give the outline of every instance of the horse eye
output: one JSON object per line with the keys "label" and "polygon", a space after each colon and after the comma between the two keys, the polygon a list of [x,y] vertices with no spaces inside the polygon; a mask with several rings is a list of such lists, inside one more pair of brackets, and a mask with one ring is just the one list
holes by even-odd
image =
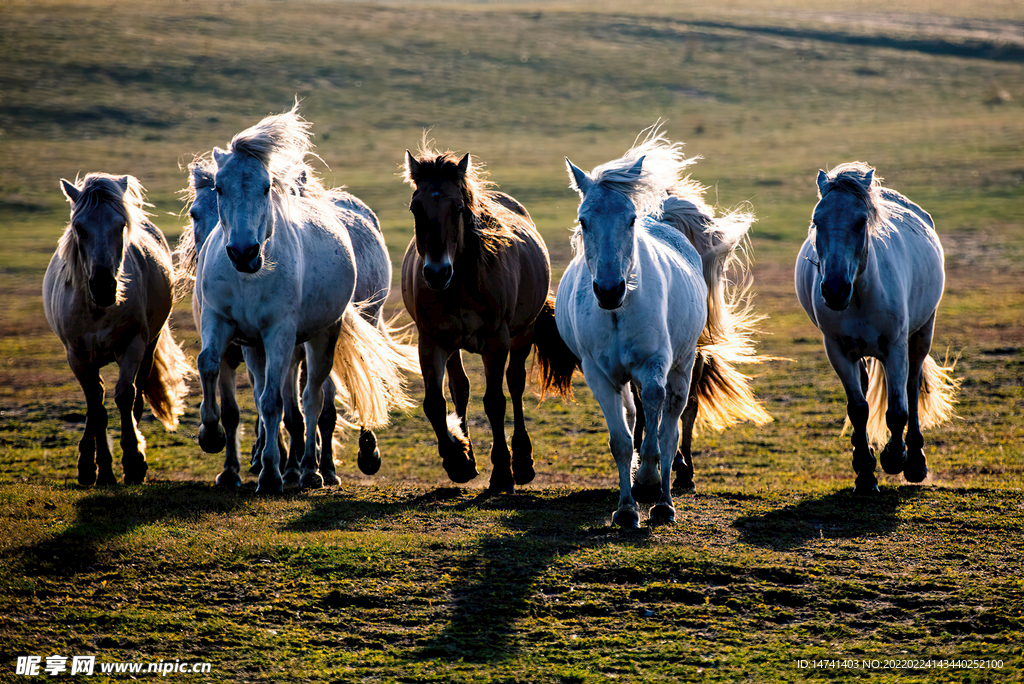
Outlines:
{"label": "horse eye", "polygon": [[222,195],[223,193],[222,188],[219,186],[215,186],[215,191],[218,195]]}
{"label": "horse eye", "polygon": [[587,228],[585,221],[581,218],[579,218],[579,223],[582,230],[586,232]]}
{"label": "horse eye", "polygon": [[630,227],[632,228],[635,224],[635,220],[636,220],[635,216],[630,219],[629,226]]}
{"label": "horse eye", "polygon": [[198,220],[198,216],[196,212],[194,211],[190,211],[189,214],[190,219],[194,222]]}
{"label": "horse eye", "polygon": [[268,185],[264,190],[264,194],[265,196],[269,194],[270,190],[270,186]]}

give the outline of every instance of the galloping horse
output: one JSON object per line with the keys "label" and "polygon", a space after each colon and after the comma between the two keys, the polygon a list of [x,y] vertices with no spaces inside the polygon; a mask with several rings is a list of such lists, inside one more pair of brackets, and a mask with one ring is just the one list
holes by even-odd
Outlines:
{"label": "galloping horse", "polygon": [[848,423],[852,425],[853,467],[857,475],[855,493],[877,493],[876,461],[870,446],[880,447],[889,436],[879,459],[886,473],[902,473],[908,482],[922,482],[928,474],[921,430],[948,420],[953,414],[953,402],[959,382],[951,378],[952,366],[941,366],[930,357],[936,310],[944,289],[944,255],[930,215],[900,193],[883,187],[873,168],[861,162],[849,162],[817,175],[819,200],[814,209],[810,230],[796,260],[795,283],[800,304],[822,333],[827,357],[844,385],[848,403]]}
{"label": "galloping horse", "polygon": [[[305,416],[320,416],[324,398],[323,384],[334,372],[339,393],[352,421],[371,429],[388,423],[390,409],[410,407],[400,370],[415,370],[408,350],[359,316],[353,300],[357,275],[351,240],[333,202],[320,193],[303,193],[295,180],[310,147],[308,123],[297,115],[297,106],[287,113],[269,117],[233,137],[228,151],[213,149],[220,229],[212,232],[199,254],[195,292],[201,308],[202,349],[198,362],[204,397],[201,409],[200,447],[210,453],[223,449],[225,438],[214,397],[224,349],[234,340],[251,348],[246,362],[254,377],[254,388],[265,435],[277,436],[282,419],[284,383],[290,372],[296,344],[304,344],[308,378],[302,397]],[[265,438],[257,492],[279,493],[283,490],[278,439]],[[315,419],[307,420],[300,486],[315,487],[324,485],[319,469],[320,449]],[[228,464],[220,478],[238,480],[239,463]]]}
{"label": "galloping horse", "polygon": [[[720,430],[746,418],[760,425],[772,420],[751,393],[747,380],[731,364],[758,362],[750,336],[756,318],[741,293],[731,292],[724,274],[754,217],[740,210],[719,217],[703,200],[704,187],[680,173],[697,159],[688,159],[654,127],[645,139],[618,159],[598,166],[588,175],[566,159],[572,186],[582,197],[573,242],[575,254],[560,282],[556,307],[557,329],[580,362],[586,381],[601,407],[609,429],[609,445],[619,470],[620,498],[612,523],[626,528],[639,526],[638,501],[656,503],[650,512],[651,523],[673,522],[675,517],[669,480],[679,440],[679,420],[682,415],[687,460],[695,420]],[[630,386],[638,388],[647,430],[640,447],[640,464],[636,468],[632,432],[637,412]]]}
{"label": "galloping horse", "polygon": [[175,429],[183,412],[188,378],[194,373],[168,327],[175,283],[170,250],[162,232],[147,219],[141,185],[134,177],[92,173],[74,184],[62,179],[61,186],[71,206],[71,217],[44,276],[43,300],[46,319],[65,347],[68,361],[85,394],[88,408],[85,432],[79,445],[78,482],[83,485],[116,483],[107,435],[107,414],[104,404],[104,383],[98,371],[112,361],[120,366],[114,397],[121,415],[124,480],[126,484],[143,483],[148,467],[145,458],[145,440],[138,429],[145,394],[153,412],[169,431]]}
{"label": "galloping horse", "polygon": [[[390,291],[392,267],[377,217],[366,204],[341,188],[326,190],[304,160],[298,163],[295,189],[300,195],[324,193],[333,204],[351,239],[357,270],[354,300],[360,304],[359,312],[371,324],[383,329],[382,307]],[[217,195],[215,188],[216,164],[208,157],[198,156],[189,165],[189,186],[183,191],[187,199],[191,230],[184,231],[175,252],[180,274],[179,282],[186,287],[194,282],[198,254],[219,221]],[[238,462],[238,407],[235,394],[235,372],[245,353],[243,347],[232,343],[223,355],[219,383],[223,427],[226,432],[226,464]],[[297,481],[304,450],[304,418],[298,404],[297,374],[304,350],[299,346],[283,390],[285,404],[284,423],[292,440],[283,474],[286,482]],[[337,484],[333,454],[333,432],[338,419],[334,401],[337,391],[330,377],[323,385],[325,396],[323,408],[317,420],[321,443],[320,472],[326,484]],[[374,433],[364,427],[361,432],[357,462],[364,474],[375,474],[381,462]],[[264,435],[257,420],[257,439],[253,446],[252,473],[259,474]],[[200,303],[193,300],[193,315],[199,327]],[[278,448],[283,451],[285,447],[281,441]]]}
{"label": "galloping horse", "polygon": [[[435,431],[443,466],[453,482],[465,483],[478,475],[466,418],[470,386],[462,362],[462,350],[481,354],[487,379],[483,405],[493,434],[491,491],[513,493],[515,485],[527,484],[535,478],[531,441],[525,425],[522,400],[526,379],[526,361],[534,345],[546,388],[565,394],[572,386],[552,382],[555,372],[568,357],[570,370],[576,363],[559,336],[554,321],[554,297],[549,293],[550,265],[547,250],[526,209],[509,195],[491,190],[468,153],[459,160],[453,153],[431,151],[425,141],[418,159],[406,151],[405,180],[414,188],[410,206],[415,222],[415,236],[407,248],[402,269],[402,289],[405,305],[417,327],[420,364],[425,386],[424,411]],[[513,403],[514,427],[510,454],[504,427],[506,403],[502,385],[505,373]],[[442,387],[447,369],[455,413],[446,418],[447,406]]]}

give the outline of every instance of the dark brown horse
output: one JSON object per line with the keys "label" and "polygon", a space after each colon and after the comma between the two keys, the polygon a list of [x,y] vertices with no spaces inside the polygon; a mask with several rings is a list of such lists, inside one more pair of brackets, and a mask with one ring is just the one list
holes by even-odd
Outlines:
{"label": "dark brown horse", "polygon": [[[444,468],[453,482],[466,483],[478,474],[466,420],[470,384],[462,363],[461,350],[481,354],[486,376],[484,407],[493,433],[491,491],[509,493],[534,479],[532,445],[524,421],[522,398],[526,381],[526,361],[534,345],[544,388],[563,395],[571,390],[568,380],[558,382],[556,369],[563,365],[575,366],[576,360],[559,336],[554,322],[554,296],[550,294],[550,264],[547,249],[525,208],[511,196],[491,190],[469,157],[422,149],[419,160],[407,151],[405,179],[414,189],[410,205],[415,221],[415,237],[406,250],[402,271],[403,300],[417,327],[419,356],[425,386],[424,411],[434,428]],[[502,375],[506,375],[513,405],[514,425],[510,454],[504,431],[506,401],[502,385]],[[449,417],[443,390],[446,368],[456,412]]]}

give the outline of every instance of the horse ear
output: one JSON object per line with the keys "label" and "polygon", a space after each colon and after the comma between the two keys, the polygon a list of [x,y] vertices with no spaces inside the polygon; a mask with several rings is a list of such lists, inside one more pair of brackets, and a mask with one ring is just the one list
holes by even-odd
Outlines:
{"label": "horse ear", "polygon": [[642,166],[646,156],[642,156],[634,165],[628,172],[629,175],[635,177],[635,180],[639,180],[642,174]]}
{"label": "horse ear", "polygon": [[586,194],[591,184],[585,173],[577,167],[566,157],[565,160],[567,169],[570,176],[570,187],[582,195]]}
{"label": "horse ear", "polygon": [[862,181],[862,185],[866,188],[870,188],[873,182],[874,174],[874,170],[872,167],[867,173]]}
{"label": "horse ear", "polygon": [[116,179],[117,185],[121,188],[123,193],[127,193],[129,188],[129,176],[125,175],[120,177]]}
{"label": "horse ear", "polygon": [[222,150],[218,147],[215,147],[212,152],[213,156],[215,162],[219,165],[223,164],[227,159],[228,153]]}
{"label": "horse ear", "polygon": [[408,179],[414,179],[419,173],[420,164],[414,157],[407,148],[405,162]]}
{"label": "horse ear", "polygon": [[462,159],[458,163],[458,168],[460,173],[464,176],[468,173],[471,165],[471,158],[470,153],[466,153]]}
{"label": "horse ear", "polygon": [[78,201],[78,200],[82,192],[73,184],[65,179],[62,178],[60,182],[63,192],[68,200],[73,204]]}
{"label": "horse ear", "polygon": [[823,170],[819,169],[817,175],[816,182],[819,192],[819,196],[823,196],[827,188],[828,182],[827,174]]}

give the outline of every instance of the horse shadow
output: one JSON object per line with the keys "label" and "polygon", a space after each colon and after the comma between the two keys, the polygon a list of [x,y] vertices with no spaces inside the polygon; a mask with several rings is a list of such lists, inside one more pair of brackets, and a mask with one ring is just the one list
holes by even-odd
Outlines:
{"label": "horse shadow", "polygon": [[740,532],[740,541],[758,547],[780,551],[798,549],[814,539],[853,539],[861,537],[886,536],[894,532],[898,526],[897,511],[903,504],[922,495],[923,489],[914,485],[883,489],[873,496],[856,495],[848,488],[803,500],[798,503],[762,514],[745,515],[736,519],[731,525]]}
{"label": "horse shadow", "polygon": [[24,571],[31,576],[70,576],[102,569],[102,550],[109,541],[128,535],[135,529],[158,522],[195,522],[210,514],[230,513],[245,505],[246,497],[198,482],[176,482],[172,483],[151,483],[144,486],[97,488],[74,502],[74,521],[58,535],[39,542],[27,544],[11,550],[11,556],[18,559]]}
{"label": "horse shadow", "polygon": [[374,517],[435,508],[497,510],[509,512],[498,532],[477,540],[467,555],[454,554],[447,570],[455,579],[448,591],[446,622],[441,631],[420,644],[414,656],[424,660],[436,659],[489,664],[512,656],[517,649],[517,623],[529,615],[535,594],[544,590],[537,583],[561,556],[611,543],[646,545],[653,539],[649,527],[631,532],[608,526],[619,493],[613,489],[570,491],[555,497],[523,492],[512,495],[482,495],[466,500],[464,490],[445,486],[407,500],[401,504],[369,504],[343,499],[325,499],[286,528],[296,531],[337,530],[339,517],[356,523],[361,516]]}

